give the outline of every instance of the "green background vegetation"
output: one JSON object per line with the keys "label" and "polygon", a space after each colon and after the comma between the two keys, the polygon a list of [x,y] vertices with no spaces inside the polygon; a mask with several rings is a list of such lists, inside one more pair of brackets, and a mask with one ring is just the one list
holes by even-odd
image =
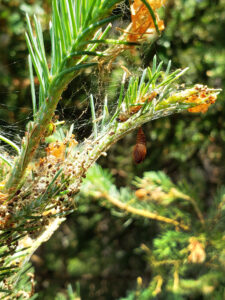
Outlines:
{"label": "green background vegetation", "polygon": [[[205,115],[185,113],[154,121],[143,127],[147,140],[148,154],[146,160],[140,165],[134,165],[132,161],[132,149],[136,138],[134,133],[127,136],[110,150],[107,157],[98,161],[102,166],[111,170],[117,187],[128,186],[134,188],[132,181],[136,175],[142,176],[145,171],[162,170],[172,178],[174,182],[182,181],[187,183],[196,197],[201,200],[203,213],[209,210],[215,195],[224,183],[225,173],[224,161],[225,149],[225,110],[224,106],[225,80],[225,41],[224,37],[225,27],[225,0],[168,0],[168,4],[163,12],[166,28],[161,38],[152,45],[145,45],[137,51],[138,55],[127,52],[117,60],[132,71],[140,67],[145,67],[150,64],[154,55],[167,63],[171,58],[174,68],[188,66],[189,70],[184,77],[187,86],[192,83],[203,83],[215,88],[224,88],[218,99]],[[79,199],[78,209],[76,213],[72,214],[51,239],[40,248],[33,258],[36,273],[37,289],[40,299],[63,299],[59,292],[64,293],[69,282],[75,288],[76,282],[80,282],[81,299],[116,299],[123,296],[135,287],[137,277],[142,276],[144,285],[148,285],[151,278],[151,268],[140,248],[142,242],[150,247],[159,230],[157,222],[136,218],[99,206],[97,201],[85,197]],[[1,129],[19,140],[18,134],[22,136],[26,123],[32,114],[27,62],[27,50],[24,37],[25,23],[25,12],[38,15],[46,32],[46,46],[49,42],[47,31],[51,6],[49,1],[12,1],[1,0],[0,5],[0,48],[0,119]],[[110,97],[118,92],[118,86],[122,72],[112,69],[107,78],[103,78],[101,71],[93,71],[93,76],[84,73],[79,82],[75,80],[70,85],[59,108],[59,116],[71,122],[75,119],[76,136],[80,139],[90,134],[87,120],[90,116],[85,99],[91,92],[100,97],[106,87]],[[129,13],[125,8],[122,23],[129,20]],[[85,113],[80,115],[85,108]],[[113,35],[119,34],[113,31]]]}

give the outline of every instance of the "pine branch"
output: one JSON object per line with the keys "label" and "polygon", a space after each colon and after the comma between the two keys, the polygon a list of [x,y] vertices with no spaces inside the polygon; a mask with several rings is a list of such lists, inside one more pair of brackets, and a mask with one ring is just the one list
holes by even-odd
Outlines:
{"label": "pine branch", "polygon": [[[87,52],[85,52],[86,58],[80,63],[79,58],[74,59],[74,53],[79,53],[84,56],[84,51],[87,46],[83,43],[93,38],[97,29],[115,19],[116,15],[105,19],[105,15],[109,14],[113,6],[120,1],[106,0],[101,0],[95,1],[93,0],[73,2],[70,0],[62,0],[59,5],[57,0],[53,0],[53,13],[51,29],[52,53],[51,67],[49,71],[48,67],[40,22],[34,17],[36,38],[33,32],[29,18],[27,15],[28,32],[26,35],[27,44],[32,62],[40,83],[39,109],[35,106],[36,102],[32,92],[34,119],[34,123],[30,125],[22,143],[22,147],[21,153],[17,159],[5,187],[9,194],[13,194],[24,176],[27,167],[32,159],[41,139],[43,138],[56,109],[58,103],[64,90],[72,79],[77,76],[82,69],[96,65],[94,62],[89,63],[85,63],[88,57]],[[31,66],[30,64],[31,86],[34,86]]]}

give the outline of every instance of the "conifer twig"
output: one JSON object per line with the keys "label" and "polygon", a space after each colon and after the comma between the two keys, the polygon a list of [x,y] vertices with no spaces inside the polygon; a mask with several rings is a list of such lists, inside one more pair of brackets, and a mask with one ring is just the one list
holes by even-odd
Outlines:
{"label": "conifer twig", "polygon": [[158,295],[161,291],[162,286],[163,282],[163,280],[162,276],[158,275],[154,278],[156,281],[157,281],[155,290],[154,290],[152,294],[154,295],[152,296],[154,296]]}
{"label": "conifer twig", "polygon": [[147,210],[139,209],[133,207],[125,203],[124,203],[117,199],[104,192],[104,193],[103,193],[100,192],[95,194],[99,197],[97,198],[104,198],[114,205],[121,209],[126,211],[135,215],[138,215],[144,217],[162,222],[163,222],[174,225],[174,226],[179,227],[186,231],[190,229],[187,225],[182,224],[179,222],[170,218],[165,217],[148,211]]}
{"label": "conifer twig", "polygon": [[193,198],[181,192],[174,188],[172,189],[171,190],[171,191],[173,195],[181,198],[185,200],[190,202],[194,208],[195,211],[199,219],[203,226],[204,224],[205,226],[205,221],[203,215],[196,202]]}

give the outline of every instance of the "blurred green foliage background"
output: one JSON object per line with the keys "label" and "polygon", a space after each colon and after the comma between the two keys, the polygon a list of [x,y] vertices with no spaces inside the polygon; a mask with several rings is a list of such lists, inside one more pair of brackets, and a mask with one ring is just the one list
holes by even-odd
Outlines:
{"label": "blurred green foliage background", "polygon": [[[224,106],[225,84],[225,0],[169,0],[163,12],[166,27],[162,37],[152,45],[145,45],[138,50],[136,55],[127,52],[117,60],[132,71],[140,67],[145,67],[150,64],[154,55],[167,63],[171,58],[174,69],[180,67],[184,68],[188,66],[189,70],[183,78],[187,86],[196,83],[206,84],[212,87],[224,89],[215,103],[205,115],[185,113],[156,120],[143,127],[147,140],[148,154],[146,160],[140,165],[133,165],[131,153],[136,138],[134,133],[127,136],[110,150],[106,158],[101,158],[99,162],[104,168],[110,169],[115,178],[117,186],[132,186],[132,181],[136,175],[141,176],[145,170],[164,170],[175,182],[186,181],[192,189],[192,193],[203,200],[203,211],[207,211],[217,190],[224,184],[225,172],[224,162],[225,150],[225,110]],[[62,299],[68,283],[75,287],[76,281],[80,283],[81,299],[116,299],[126,295],[126,292],[135,286],[137,277],[141,275],[144,284],[148,284],[151,277],[151,270],[139,248],[143,242],[150,247],[158,231],[157,222],[125,216],[116,211],[111,212],[91,199],[80,199],[77,212],[70,216],[53,238],[41,247],[32,259],[36,270],[37,291],[40,299]],[[48,32],[47,30],[51,8],[51,0],[45,1],[1,0],[0,5],[0,98],[0,129],[18,139],[24,133],[25,125],[31,116],[31,102],[27,63],[27,50],[24,37],[25,25],[25,12],[38,15],[41,20],[45,31],[47,51],[50,51]],[[89,134],[90,128],[85,120],[89,118],[89,113],[85,99],[90,91],[101,97],[105,88],[110,96],[118,92],[118,86],[121,79],[122,70],[113,70],[103,81],[101,72],[93,70],[93,76],[84,74],[70,85],[59,108],[59,115],[67,120],[78,119],[76,136],[80,139]],[[128,9],[122,9],[124,14],[121,22],[129,23]]]}

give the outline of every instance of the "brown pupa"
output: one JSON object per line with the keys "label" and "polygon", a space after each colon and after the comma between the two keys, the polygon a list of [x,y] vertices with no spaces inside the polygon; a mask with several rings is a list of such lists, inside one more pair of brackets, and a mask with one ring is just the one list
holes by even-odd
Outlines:
{"label": "brown pupa", "polygon": [[134,146],[133,153],[133,158],[134,162],[138,164],[142,162],[145,158],[146,154],[147,154],[146,141],[145,135],[141,127],[140,127],[137,134],[136,145]]}

